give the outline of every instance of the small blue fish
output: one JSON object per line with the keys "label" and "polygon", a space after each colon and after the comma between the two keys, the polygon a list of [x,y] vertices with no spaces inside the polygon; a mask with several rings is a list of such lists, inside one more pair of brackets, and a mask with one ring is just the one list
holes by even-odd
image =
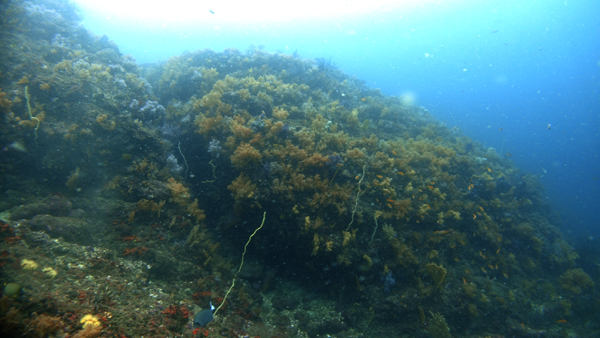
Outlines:
{"label": "small blue fish", "polygon": [[213,307],[212,302],[209,302],[210,306],[210,309],[208,309],[201,311],[197,314],[195,315],[193,324],[194,326],[195,327],[208,325],[207,324],[212,321],[213,317],[214,305]]}
{"label": "small blue fish", "polygon": [[215,14],[215,12],[211,9],[209,9],[209,11],[211,14]]}

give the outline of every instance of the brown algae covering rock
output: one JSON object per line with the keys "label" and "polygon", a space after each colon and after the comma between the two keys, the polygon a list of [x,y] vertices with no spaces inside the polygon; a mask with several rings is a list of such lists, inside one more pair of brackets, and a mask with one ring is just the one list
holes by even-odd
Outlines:
{"label": "brown algae covering rock", "polygon": [[[24,294],[0,299],[0,330],[11,336],[209,336],[313,337],[327,335],[342,337],[411,335],[420,337],[535,336],[561,331],[561,335],[595,336],[599,331],[593,309],[598,300],[593,271],[577,264],[577,255],[561,236],[559,219],[548,206],[538,177],[518,170],[506,157],[434,119],[425,108],[407,104],[398,97],[386,96],[327,63],[278,53],[200,50],[175,56],[160,64],[140,66],[106,37],[96,37],[82,27],[69,3],[41,0],[32,2],[14,1],[3,5],[0,35],[0,141],[8,146],[0,163],[4,193],[0,197],[2,211],[0,259],[2,282],[17,283]],[[221,305],[228,290],[228,297],[213,321],[196,330],[189,323],[197,306]],[[85,328],[80,321],[87,315],[95,316],[94,326]],[[26,259],[38,262],[38,268],[24,269],[20,264]],[[248,242],[266,211],[264,227]],[[247,270],[236,271],[244,252]]]}

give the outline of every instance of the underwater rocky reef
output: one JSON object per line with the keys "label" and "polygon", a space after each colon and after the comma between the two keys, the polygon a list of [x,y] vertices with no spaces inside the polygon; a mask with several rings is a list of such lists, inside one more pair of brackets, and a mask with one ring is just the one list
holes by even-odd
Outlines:
{"label": "underwater rocky reef", "polygon": [[[0,86],[1,131],[0,274],[4,292],[0,304],[0,329],[4,336],[45,337],[320,337],[596,337],[600,332],[600,298],[595,287],[599,271],[585,271],[577,263],[578,256],[559,232],[561,221],[547,203],[539,179],[516,168],[509,159],[435,120],[423,107],[407,105],[400,97],[386,96],[336,68],[331,62],[256,50],[194,51],[154,65],[139,65],[105,37],[97,37],[81,26],[75,10],[66,2],[39,0],[1,3]],[[212,322],[195,328],[192,318],[211,303],[218,309]]]}

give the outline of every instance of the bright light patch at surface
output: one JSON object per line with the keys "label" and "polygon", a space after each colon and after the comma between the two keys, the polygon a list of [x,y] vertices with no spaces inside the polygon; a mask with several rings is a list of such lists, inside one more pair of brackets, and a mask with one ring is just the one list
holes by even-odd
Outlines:
{"label": "bright light patch at surface", "polygon": [[272,21],[302,19],[311,19],[326,18],[330,20],[340,16],[355,15],[365,15],[388,12],[399,8],[405,11],[410,11],[435,1],[412,0],[398,1],[385,0],[363,1],[318,1],[312,0],[296,2],[283,1],[279,2],[265,1],[201,1],[179,0],[157,2],[138,0],[107,0],[103,1],[89,0],[73,0],[88,12],[99,12],[109,17],[127,17],[137,20],[157,20],[161,22],[194,22],[218,19],[233,22],[267,20]]}
{"label": "bright light patch at surface", "polygon": [[[260,46],[269,52],[292,53],[298,49],[304,58],[326,57],[349,46],[357,49],[344,52],[344,57],[354,58],[370,50],[366,45],[391,34],[402,34],[403,40],[415,35],[414,26],[421,26],[426,18],[436,15],[448,15],[449,11],[460,12],[466,2],[462,0],[426,0],[320,1],[310,0],[298,2],[244,1],[202,1],[176,0],[159,2],[134,0],[72,0],[80,7],[84,26],[97,35],[105,35],[119,46],[122,52],[134,56],[139,63],[156,62],[189,51],[207,48],[218,51],[230,48],[245,50],[251,46]],[[338,56],[336,63],[341,66],[342,59]]]}

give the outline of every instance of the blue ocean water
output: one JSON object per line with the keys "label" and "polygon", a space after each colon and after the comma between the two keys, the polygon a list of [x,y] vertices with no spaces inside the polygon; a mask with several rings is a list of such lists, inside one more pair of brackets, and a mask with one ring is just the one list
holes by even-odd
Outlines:
{"label": "blue ocean water", "polygon": [[600,18],[600,2],[595,0],[565,1],[544,0],[514,1],[397,1],[309,3],[277,5],[238,3],[232,1],[186,4],[177,0],[153,13],[152,4],[141,2],[131,12],[120,2],[113,9],[81,0],[84,26],[99,35],[105,34],[118,45],[123,53],[132,55],[140,63],[158,62],[188,51],[207,48],[219,51],[232,47],[244,51],[251,45],[267,51],[298,55],[303,58],[326,58],[345,72],[365,81],[369,87],[378,88],[385,94],[400,96],[428,109],[431,114],[451,127],[458,127],[468,136],[510,158],[522,170],[539,175],[546,189],[549,202],[563,221],[563,232],[573,240],[595,241],[600,235]]}

